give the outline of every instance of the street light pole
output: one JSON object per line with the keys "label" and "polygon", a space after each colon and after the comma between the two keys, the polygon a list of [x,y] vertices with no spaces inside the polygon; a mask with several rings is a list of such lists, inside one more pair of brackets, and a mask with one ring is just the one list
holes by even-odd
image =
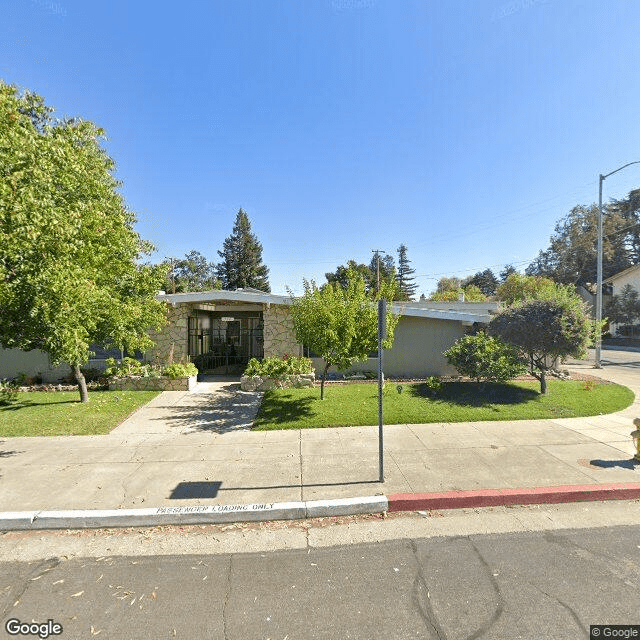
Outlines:
{"label": "street light pole", "polygon": [[602,368],[601,361],[601,335],[600,324],[602,320],[602,285],[603,239],[603,218],[602,197],[603,183],[606,178],[631,165],[636,164],[640,164],[640,161],[634,161],[624,165],[613,171],[605,175],[599,174],[599,208],[597,230],[597,279],[596,302],[596,320],[595,343],[595,359],[594,368]]}

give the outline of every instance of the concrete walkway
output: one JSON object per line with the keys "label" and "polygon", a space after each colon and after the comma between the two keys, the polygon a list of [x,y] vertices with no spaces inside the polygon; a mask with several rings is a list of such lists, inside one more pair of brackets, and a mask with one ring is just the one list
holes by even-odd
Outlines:
{"label": "concrete walkway", "polygon": [[640,482],[640,472],[632,461],[633,449],[630,435],[633,418],[640,417],[640,354],[615,352],[615,363],[606,363],[614,352],[603,352],[606,368],[595,372],[589,363],[572,363],[567,367],[629,386],[637,396],[633,405],[620,413],[584,418],[530,421],[386,426],[385,431],[385,484],[378,483],[378,450],[377,427],[253,432],[248,429],[260,403],[260,394],[240,392],[238,382],[228,380],[200,383],[195,393],[164,392],[106,436],[45,437],[0,439],[0,511],[103,509],[287,502],[389,494]]}

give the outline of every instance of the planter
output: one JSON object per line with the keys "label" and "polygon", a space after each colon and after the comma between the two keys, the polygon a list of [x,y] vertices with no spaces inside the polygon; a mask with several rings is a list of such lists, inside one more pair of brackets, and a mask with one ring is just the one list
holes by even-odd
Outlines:
{"label": "planter", "polygon": [[173,379],[166,377],[140,377],[118,378],[109,381],[109,390],[136,391],[193,391],[197,383],[197,376],[192,376]]}
{"label": "planter", "polygon": [[315,382],[315,374],[296,374],[277,378],[262,376],[241,376],[241,391],[266,391],[278,388],[288,388],[313,387]]}

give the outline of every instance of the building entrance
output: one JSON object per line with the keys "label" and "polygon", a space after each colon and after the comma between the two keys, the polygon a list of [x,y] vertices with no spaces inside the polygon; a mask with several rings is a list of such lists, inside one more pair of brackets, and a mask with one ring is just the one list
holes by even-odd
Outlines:
{"label": "building entrance", "polygon": [[200,373],[216,375],[241,375],[251,358],[264,358],[263,345],[264,336],[262,311],[252,312],[248,311],[236,312],[230,311],[197,311],[188,320],[189,325],[188,330],[189,338],[188,351],[190,360],[195,364]]}

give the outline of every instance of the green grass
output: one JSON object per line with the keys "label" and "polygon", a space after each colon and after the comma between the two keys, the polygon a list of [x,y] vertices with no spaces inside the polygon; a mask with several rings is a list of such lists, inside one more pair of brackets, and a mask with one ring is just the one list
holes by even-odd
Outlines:
{"label": "green grass", "polygon": [[[546,396],[539,395],[539,383],[535,381],[519,381],[508,384],[488,384],[484,386],[471,382],[446,382],[440,391],[430,395],[424,384],[403,384],[403,392],[398,394],[395,384],[388,382],[383,401],[385,424],[414,424],[440,422],[455,422],[562,418],[606,414],[624,409],[633,402],[634,394],[627,388],[619,385],[550,380]],[[319,399],[319,388],[282,389],[266,392],[254,426],[255,430],[378,425],[377,385],[369,384],[327,385],[324,400]]]}
{"label": "green grass", "polygon": [[79,400],[79,392],[41,392],[19,393],[17,403],[6,406],[0,406],[0,437],[104,434],[109,432],[137,409],[158,395],[157,391],[89,391],[90,402],[82,404]]}

